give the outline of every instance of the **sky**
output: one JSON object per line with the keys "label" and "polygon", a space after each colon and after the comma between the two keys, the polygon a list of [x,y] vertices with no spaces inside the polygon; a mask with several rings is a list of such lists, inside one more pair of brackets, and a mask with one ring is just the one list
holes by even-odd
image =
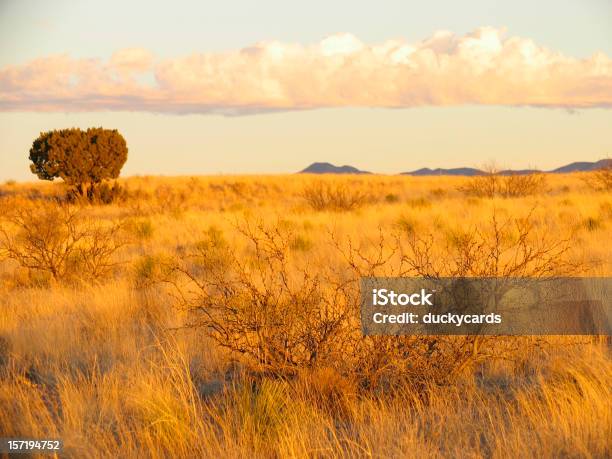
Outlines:
{"label": "sky", "polygon": [[122,175],[148,175],[292,173],[317,160],[349,165],[380,173],[395,173],[425,167],[477,166],[493,161],[503,167],[550,169],[576,160],[594,160],[612,156],[612,4],[609,0],[417,1],[224,1],[124,2],[0,0],[0,180],[33,180],[27,157],[32,141],[42,131],[71,127],[100,126],[119,129],[128,142],[129,158]]}

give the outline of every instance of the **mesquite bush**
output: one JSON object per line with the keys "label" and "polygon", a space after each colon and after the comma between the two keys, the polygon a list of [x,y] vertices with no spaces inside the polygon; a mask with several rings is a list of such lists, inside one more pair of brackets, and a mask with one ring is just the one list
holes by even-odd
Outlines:
{"label": "mesquite bush", "polygon": [[105,223],[85,215],[82,209],[70,205],[51,201],[41,206],[30,204],[7,206],[7,211],[0,219],[0,251],[4,252],[7,258],[11,259],[27,270],[43,272],[49,275],[56,281],[60,281],[79,278],[95,281],[102,280],[118,263],[115,258],[115,253],[128,242],[122,233],[123,226],[121,222]]}
{"label": "mesquite bush", "polygon": [[525,344],[519,339],[495,339],[478,336],[363,336],[361,332],[359,282],[361,276],[463,277],[536,278],[572,273],[580,269],[579,264],[568,262],[572,238],[555,239],[539,228],[531,211],[526,217],[500,219],[494,212],[489,221],[452,234],[435,233],[420,235],[410,232],[380,230],[377,240],[356,242],[330,231],[329,242],[332,252],[325,261],[310,259],[311,253],[297,255],[290,249],[292,234],[286,227],[247,219],[238,227],[241,244],[227,242],[219,231],[211,230],[201,242],[190,249],[172,269],[174,276],[166,279],[173,287],[177,306],[188,312],[189,319],[185,326],[201,329],[223,347],[243,357],[259,369],[279,375],[295,374],[301,368],[328,367],[359,382],[360,387],[370,390],[390,388],[400,381],[418,384],[450,382],[463,370],[485,359],[500,357]]}

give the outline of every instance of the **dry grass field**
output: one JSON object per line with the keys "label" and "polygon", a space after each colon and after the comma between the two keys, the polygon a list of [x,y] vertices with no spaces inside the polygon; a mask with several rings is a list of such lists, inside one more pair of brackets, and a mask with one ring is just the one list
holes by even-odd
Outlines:
{"label": "dry grass field", "polygon": [[517,197],[481,197],[465,191],[466,178],[381,176],[135,177],[119,180],[128,193],[111,205],[58,204],[52,197],[65,194],[61,183],[4,184],[0,188],[0,435],[63,438],[67,457],[570,457],[603,458],[612,456],[612,364],[606,339],[585,337],[425,338],[363,338],[359,332],[358,280],[361,275],[440,275],[612,276],[612,193],[591,189],[580,174],[549,176],[542,190]]}

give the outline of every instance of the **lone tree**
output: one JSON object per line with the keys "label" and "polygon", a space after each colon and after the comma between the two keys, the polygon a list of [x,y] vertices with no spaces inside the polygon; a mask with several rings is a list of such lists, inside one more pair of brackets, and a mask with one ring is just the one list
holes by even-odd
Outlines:
{"label": "lone tree", "polygon": [[124,137],[116,130],[105,129],[101,128],[90,128],[85,131],[75,128],[55,130],[42,133],[33,143],[29,158],[32,162],[31,171],[37,175],[39,179],[51,181],[58,177],[63,179],[67,184],[74,186],[77,193],[81,196],[87,196],[88,191],[104,180],[117,178],[127,158],[128,149]]}

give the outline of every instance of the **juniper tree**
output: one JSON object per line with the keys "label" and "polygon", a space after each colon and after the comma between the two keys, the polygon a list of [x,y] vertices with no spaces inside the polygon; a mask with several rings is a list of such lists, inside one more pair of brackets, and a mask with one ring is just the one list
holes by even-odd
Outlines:
{"label": "juniper tree", "polygon": [[106,179],[113,179],[118,177],[121,169],[127,159],[127,147],[124,137],[116,130],[105,129],[101,128],[90,128],[85,131],[75,128],[56,130],[41,133],[34,141],[31,149],[29,158],[32,162],[30,168],[40,179],[51,181],[58,177],[68,184],[74,186],[78,194],[82,196],[87,195],[87,189],[94,186]]}

